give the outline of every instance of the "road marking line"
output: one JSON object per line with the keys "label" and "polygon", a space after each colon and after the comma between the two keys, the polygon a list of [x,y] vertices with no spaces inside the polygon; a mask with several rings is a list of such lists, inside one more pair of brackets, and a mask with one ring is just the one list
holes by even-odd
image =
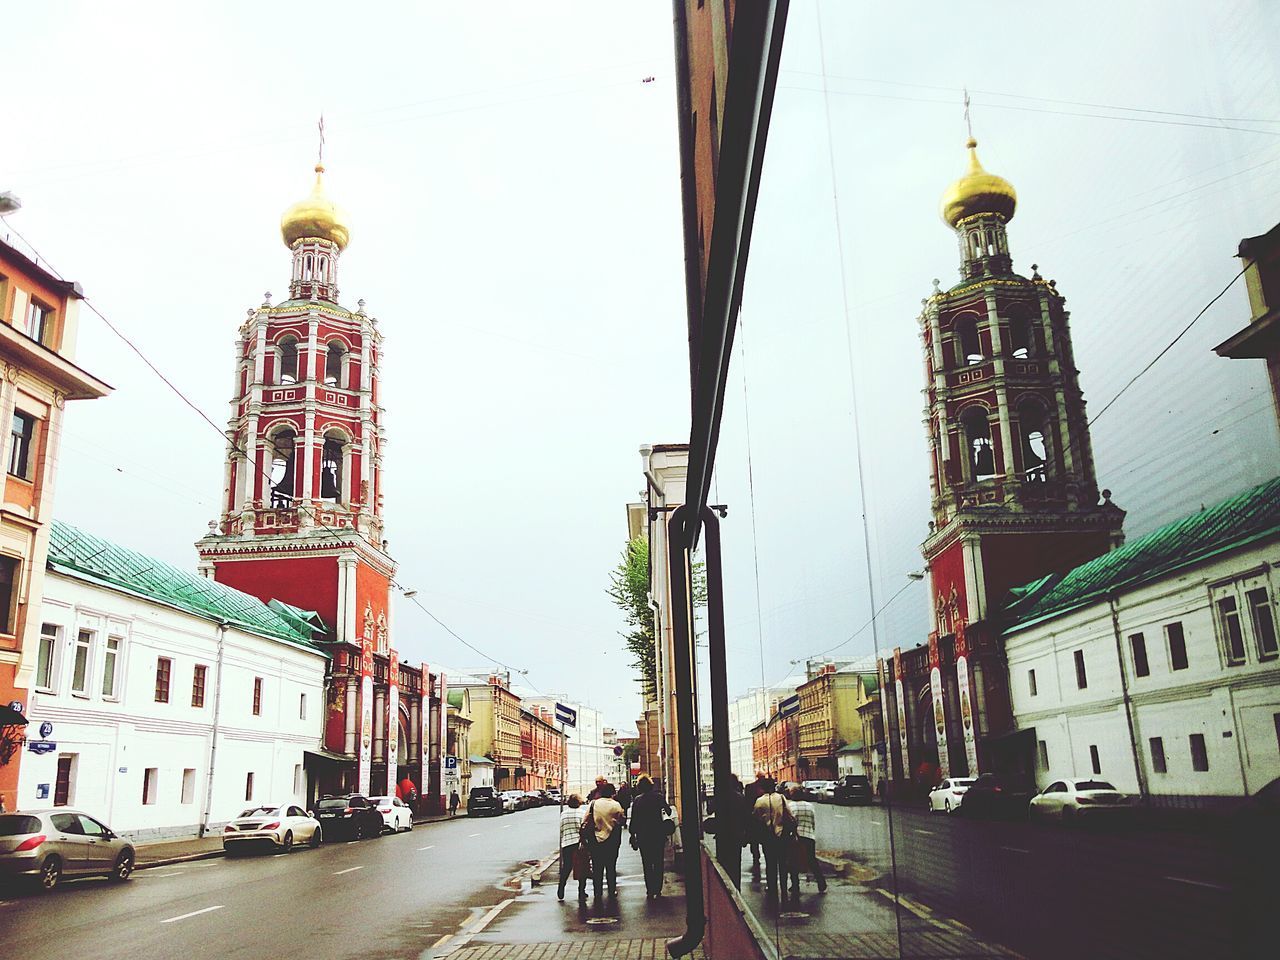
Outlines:
{"label": "road marking line", "polygon": [[162,878],[173,877],[182,875],[182,871],[178,871],[174,872],[161,874],[156,874],[149,872],[136,873],[136,878]]}
{"label": "road marking line", "polygon": [[474,833],[469,835],[469,838],[479,837],[482,834],[478,833]]}
{"label": "road marking line", "polygon": [[876,820],[872,820],[868,822],[873,825],[881,825],[884,823],[881,821]]}
{"label": "road marking line", "polygon": [[452,939],[452,935],[446,934],[441,937],[432,945],[431,950],[434,951],[439,949],[443,945]]}
{"label": "road marking line", "polygon": [[846,816],[847,815],[838,813],[833,815],[837,818],[846,818]]}
{"label": "road marking line", "polygon": [[223,909],[225,905],[216,905],[160,921],[161,923],[166,924],[179,921],[196,916],[207,913]]}
{"label": "road marking line", "polygon": [[1032,852],[1026,849],[1007,846],[1001,846],[1000,849],[1011,852],[1021,854],[1029,854]]}
{"label": "road marking line", "polygon": [[913,828],[913,831],[919,834],[933,836],[931,835],[935,835],[935,831],[921,829],[917,828]]}
{"label": "road marking line", "polygon": [[501,826],[501,829],[508,829],[512,826],[509,824]]}
{"label": "road marking line", "polygon": [[1165,876],[1164,879],[1176,882],[1218,890],[1226,891],[1231,889],[1224,885],[1211,882],[1173,876]]}
{"label": "road marking line", "polygon": [[346,869],[334,872],[333,875],[341,875],[356,871],[365,868],[362,866],[354,866]]}
{"label": "road marking line", "polygon": [[422,847],[418,848],[419,851],[426,851],[434,848],[434,845],[429,845]]}

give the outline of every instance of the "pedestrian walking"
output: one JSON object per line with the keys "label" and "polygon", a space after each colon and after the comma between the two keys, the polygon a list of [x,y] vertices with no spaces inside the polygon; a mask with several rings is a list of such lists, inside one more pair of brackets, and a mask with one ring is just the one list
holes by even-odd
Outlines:
{"label": "pedestrian walking", "polygon": [[782,898],[786,899],[786,884],[785,868],[786,842],[795,827],[785,797],[777,793],[774,781],[766,777],[761,783],[762,795],[756,800],[753,810],[754,820],[758,823],[760,831],[760,842],[765,861],[767,893],[777,896],[780,877],[782,884]]}
{"label": "pedestrian walking", "polygon": [[755,802],[764,794],[763,784],[767,777],[763,772],[757,772],[754,781],[744,788],[744,807],[749,816],[744,823],[747,844],[749,845],[752,857],[751,876],[758,881],[761,875],[761,838],[762,832],[758,821],[754,815]]}
{"label": "pedestrian walking", "polygon": [[587,802],[591,802],[597,799],[600,795],[600,789],[602,785],[608,782],[606,777],[601,776],[597,776],[594,787],[587,796]]}
{"label": "pedestrian walking", "polygon": [[588,807],[584,820],[582,833],[588,840],[592,863],[594,897],[598,901],[602,899],[602,891],[606,878],[608,883],[608,892],[611,897],[617,896],[616,866],[626,814],[614,798],[616,792],[614,786],[606,781],[597,787],[597,797]]}
{"label": "pedestrian walking", "polygon": [[804,799],[799,786],[794,786],[787,791],[787,803],[795,822],[793,847],[787,859],[793,896],[799,896],[799,873],[802,868],[809,870],[816,883],[819,893],[825,893],[827,885],[816,854],[816,812],[812,803]]}
{"label": "pedestrian walking", "polygon": [[672,809],[662,795],[656,791],[650,777],[642,775],[636,782],[635,795],[632,805],[629,827],[632,847],[639,851],[642,860],[647,896],[656,899],[662,895],[665,852],[667,840],[674,828],[674,821],[667,818]]}
{"label": "pedestrian walking", "polygon": [[579,847],[583,821],[582,798],[577,793],[570,795],[560,817],[560,870],[558,892],[558,899],[563,901],[568,880],[571,873],[578,881],[578,898],[581,903],[586,900],[586,883],[589,865],[581,862],[587,853]]}
{"label": "pedestrian walking", "polygon": [[460,796],[457,790],[455,789],[451,791],[449,799],[449,809],[450,817],[454,817],[460,804]]}

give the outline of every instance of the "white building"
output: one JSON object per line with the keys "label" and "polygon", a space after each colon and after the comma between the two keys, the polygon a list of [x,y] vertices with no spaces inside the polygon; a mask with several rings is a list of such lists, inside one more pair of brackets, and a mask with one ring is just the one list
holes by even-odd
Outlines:
{"label": "white building", "polygon": [[597,776],[610,777],[614,771],[612,746],[606,744],[602,716],[599,711],[581,702],[563,696],[556,698],[533,697],[524,699],[524,703],[542,707],[553,712],[557,702],[577,711],[577,726],[566,730],[566,794],[580,793],[584,796],[593,789]]}
{"label": "white building", "polygon": [[1058,778],[1100,776],[1125,790],[1147,794],[1155,804],[1206,805],[1219,798],[1250,794],[1280,775],[1280,649],[1276,598],[1280,584],[1280,482],[1278,478],[1131,542],[1066,574],[1023,587],[1021,598],[1010,608],[1005,640],[1013,714],[1027,741],[1028,763],[1041,787]]}
{"label": "white building", "polygon": [[753,753],[752,729],[767,719],[772,703],[795,695],[797,686],[804,682],[803,678],[793,676],[770,688],[752,688],[744,695],[729,702],[730,751],[732,772],[745,784],[751,782],[755,778],[756,768]]}
{"label": "white building", "polygon": [[303,753],[321,751],[327,655],[310,643],[311,629],[290,607],[265,603],[231,588],[126,549],[56,521],[52,526],[37,665],[28,714],[28,738],[51,744],[46,753],[29,742],[20,772],[19,803],[24,807],[73,805],[102,818],[116,831],[139,840],[184,837],[218,829],[250,803],[309,801]]}

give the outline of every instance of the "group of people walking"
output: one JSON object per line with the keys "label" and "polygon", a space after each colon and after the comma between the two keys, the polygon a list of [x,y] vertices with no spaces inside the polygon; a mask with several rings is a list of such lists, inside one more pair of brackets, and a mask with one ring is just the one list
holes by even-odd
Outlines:
{"label": "group of people walking", "polygon": [[769,895],[776,896],[780,893],[784,902],[788,897],[788,883],[791,897],[798,897],[800,892],[800,873],[805,870],[811,872],[820,893],[825,893],[827,885],[816,854],[816,818],[813,804],[803,798],[798,786],[792,786],[784,794],[778,791],[775,780],[759,773],[754,782],[743,790],[743,814],[741,822],[745,824],[743,845],[750,847],[752,858],[752,875],[757,881],[761,877],[761,854],[764,858],[766,887]]}
{"label": "group of people walking", "polygon": [[665,848],[674,826],[670,807],[649,777],[642,775],[637,780],[633,791],[625,784],[619,789],[603,778],[597,779],[596,786],[585,800],[578,793],[568,796],[560,821],[560,875],[557,898],[563,901],[570,876],[577,880],[579,902],[586,902],[586,878],[592,878],[594,898],[602,900],[606,886],[610,897],[617,896],[617,863],[624,831],[629,831],[631,846],[641,854],[647,897],[654,900],[662,895]]}

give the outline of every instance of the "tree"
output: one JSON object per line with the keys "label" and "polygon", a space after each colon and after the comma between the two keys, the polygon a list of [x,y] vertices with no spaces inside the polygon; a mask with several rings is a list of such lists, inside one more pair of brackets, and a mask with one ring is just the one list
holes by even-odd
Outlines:
{"label": "tree", "polygon": [[629,769],[631,764],[640,759],[640,747],[638,741],[631,741],[624,745],[623,752],[623,761],[627,764]]}
{"label": "tree", "polygon": [[[637,536],[627,543],[620,561],[610,575],[610,584],[606,592],[624,614],[629,629],[621,634],[627,648],[633,656],[632,666],[636,668],[644,696],[648,699],[656,696],[656,655],[654,613],[649,604],[650,571],[649,544],[646,536]],[[695,606],[705,606],[707,593],[705,567],[701,562],[695,562],[693,569],[693,598]]]}

